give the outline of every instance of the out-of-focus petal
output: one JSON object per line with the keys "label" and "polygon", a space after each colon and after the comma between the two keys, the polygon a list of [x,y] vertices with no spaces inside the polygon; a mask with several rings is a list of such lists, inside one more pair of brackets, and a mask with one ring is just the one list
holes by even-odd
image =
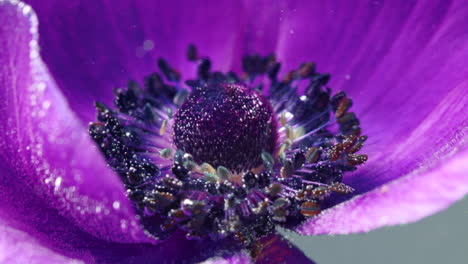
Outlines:
{"label": "out-of-focus petal", "polygon": [[[147,244],[134,244],[112,243],[108,242],[91,244],[85,247],[89,252],[89,258],[97,263],[189,263],[197,263],[218,256],[228,259],[234,255],[238,255],[240,260],[245,258],[245,254],[239,254],[239,248],[230,241],[213,241],[209,240],[205,241],[193,240],[189,240],[185,238],[185,232],[180,231],[176,231],[173,235],[163,242],[157,245]],[[76,247],[83,248],[83,245],[75,245]]]}
{"label": "out-of-focus petal", "polygon": [[[83,235],[83,231],[105,240],[133,242],[151,241],[141,230],[129,200],[125,197],[123,186],[119,179],[107,166],[100,153],[88,135],[86,129],[69,108],[64,98],[58,90],[40,59],[37,44],[37,19],[29,6],[16,1],[0,1],[0,81],[0,114],[2,118],[0,124],[0,217],[30,233],[41,233],[53,241],[69,240],[73,232]],[[43,234],[43,230],[48,230],[49,234]]]}
{"label": "out-of-focus petal", "polygon": [[[15,233],[27,233],[32,241],[45,252],[54,251],[59,259],[61,254],[64,259],[74,259],[88,263],[120,263],[124,264],[143,263],[196,263],[211,258],[215,255],[230,260],[232,256],[238,256],[238,259],[244,259],[248,256],[243,253],[237,253],[239,248],[229,243],[223,243],[208,241],[186,240],[184,232],[177,232],[162,243],[156,245],[148,243],[133,243],[111,242],[98,239],[86,233],[82,233],[72,224],[64,225],[65,221],[56,221],[56,217],[51,217],[50,221],[55,227],[49,225],[45,226],[40,230],[26,230],[25,232],[23,227],[7,227]],[[2,243],[9,243],[13,244],[18,240],[14,237],[10,240],[8,236],[0,238],[0,253],[2,252]],[[58,233],[67,240],[58,239],[54,239]],[[13,260],[21,256],[8,255]],[[0,224],[0,235],[2,231],[2,226]],[[48,215],[54,216],[52,211]],[[0,260],[4,256],[0,254]],[[11,250],[15,249],[12,244]]]}
{"label": "out-of-focus petal", "polygon": [[[236,41],[233,55],[232,66],[231,64],[233,70],[238,73],[242,72],[242,57],[246,55],[260,54],[264,56],[270,54],[274,54],[278,47],[278,37],[280,33],[283,14],[289,9],[289,1],[252,0],[243,0],[243,12],[242,17],[244,20],[243,27],[234,33],[238,35]],[[221,58],[211,57],[217,61]]]}
{"label": "out-of-focus petal", "polygon": [[[468,122],[465,112],[468,102],[466,95],[468,76],[467,66],[468,56],[468,7],[464,1],[425,1],[421,2],[401,1],[366,1],[354,2],[337,0],[326,2],[312,1],[308,2],[292,1],[283,14],[278,45],[278,53],[285,70],[295,67],[301,62],[311,60],[317,63],[319,71],[331,73],[333,77],[330,85],[334,91],[345,90],[354,101],[353,110],[359,116],[364,133],[370,138],[361,152],[369,155],[369,161],[354,173],[345,177],[344,181],[356,189],[356,194],[362,194],[396,179],[412,176],[422,187],[413,186],[417,193],[423,193],[425,175],[420,168],[435,173],[460,151],[466,147],[466,129]],[[444,206],[437,205],[421,214],[414,210],[414,220],[449,205],[456,197],[461,198],[466,193],[460,192],[449,199],[445,199]],[[329,233],[352,231],[355,223],[343,219],[342,231],[329,225]],[[455,181],[459,175],[440,174],[439,181]],[[394,223],[402,223],[407,218],[402,214],[394,214]],[[329,210],[310,223],[324,223]],[[438,198],[437,193],[428,191],[426,201]],[[323,226],[316,230],[308,233],[328,233]],[[352,196],[335,199],[331,206]],[[349,222],[349,227],[345,229],[344,224]],[[408,199],[414,203],[418,199]],[[385,207],[381,207],[383,216]]]}
{"label": "out-of-focus petal", "polygon": [[356,197],[339,205],[324,211],[322,215],[308,222],[298,229],[301,233],[310,235],[325,234],[346,234],[356,232],[363,232],[384,226],[413,222],[440,210],[444,209],[468,193],[468,161],[468,151],[459,154],[436,169],[425,171],[425,167],[412,172],[408,175],[364,194]]}
{"label": "out-of-focus petal", "polygon": [[27,233],[15,229],[0,221],[0,263],[8,263],[12,264],[19,263],[41,264],[45,263],[58,264],[76,264],[83,263],[82,261],[65,257],[43,246],[34,238]]}
{"label": "out-of-focus petal", "polygon": [[251,258],[248,254],[247,252],[239,252],[241,253],[235,255],[228,258],[216,257],[211,258],[205,261],[198,263],[201,264],[249,264],[253,263]]}
{"label": "out-of-focus petal", "polygon": [[141,83],[143,76],[157,70],[157,57],[163,57],[186,77],[196,73],[196,65],[187,61],[186,50],[190,43],[197,45],[201,54],[214,58],[213,67],[219,70],[226,71],[230,70],[232,61],[239,59],[233,55],[240,53],[235,50],[239,31],[246,26],[241,1],[223,1],[215,0],[201,3],[197,1],[167,1],[163,0],[153,1],[91,1],[73,0],[69,1],[53,0],[28,0],[38,15],[40,23],[40,43],[44,60],[72,107],[85,122],[94,119],[93,101],[97,100],[110,103],[113,97],[112,88],[126,85],[128,79],[134,79]]}
{"label": "out-of-focus petal", "polygon": [[[337,0],[327,2],[313,1],[305,2],[293,1],[283,15],[278,47],[279,58],[284,62],[285,69],[290,69],[305,61],[311,60],[316,62],[319,71],[331,73],[333,78],[330,85],[334,91],[345,90],[354,101],[353,109],[360,119],[364,134],[369,136],[368,144],[361,152],[369,154],[370,159],[367,164],[351,177],[345,180],[360,192],[364,192],[407,173],[416,168],[427,159],[435,155],[442,146],[453,139],[460,136],[460,131],[467,120],[461,112],[466,101],[453,98],[461,95],[468,77],[466,67],[468,59],[468,7],[464,1],[445,1],[439,0],[418,2],[406,1],[361,1],[357,2]],[[433,127],[427,129],[425,135],[408,141],[414,130],[421,126],[430,115],[434,115],[437,107],[441,107],[443,101],[459,104],[445,110],[453,118],[450,122],[432,123]],[[458,146],[460,142],[454,142],[452,146]],[[409,143],[417,143],[417,148]],[[448,121],[448,117],[441,120]]]}

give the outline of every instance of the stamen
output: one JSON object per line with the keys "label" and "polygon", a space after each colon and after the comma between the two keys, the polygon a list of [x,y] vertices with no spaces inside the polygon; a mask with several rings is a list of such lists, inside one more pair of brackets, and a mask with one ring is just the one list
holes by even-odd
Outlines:
{"label": "stamen", "polygon": [[307,201],[301,204],[301,214],[307,217],[311,217],[316,215],[320,213],[320,204],[316,202],[311,201]]}
{"label": "stamen", "polygon": [[[344,173],[354,170],[368,159],[366,155],[357,153],[363,146],[368,137],[362,135],[359,121],[354,113],[349,112],[353,104],[343,91],[331,96],[331,89],[326,87],[331,75],[317,73],[313,63],[305,63],[282,78],[277,76],[281,65],[273,56],[246,56],[241,60],[244,71],[240,78],[234,73],[211,72],[211,60],[200,55],[195,46],[189,45],[186,58],[198,64],[197,79],[181,82],[183,76],[164,59],[157,60],[161,74],[153,73],[145,78],[143,88],[131,80],[125,88],[115,89],[114,110],[101,103],[96,103],[98,122],[90,124],[89,131],[110,165],[120,176],[127,189],[127,193],[148,232],[161,239],[180,229],[185,231],[187,239],[236,239],[254,254],[256,241],[273,232],[275,226],[293,228],[319,213],[333,193],[350,194],[355,190],[342,182]],[[304,94],[299,94],[296,88],[305,84]],[[261,91],[268,85],[263,80],[268,80],[269,96]]]}

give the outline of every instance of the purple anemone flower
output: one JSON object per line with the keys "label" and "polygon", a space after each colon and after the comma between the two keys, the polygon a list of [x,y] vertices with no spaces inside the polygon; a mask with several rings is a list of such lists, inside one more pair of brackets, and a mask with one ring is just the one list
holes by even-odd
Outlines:
{"label": "purple anemone flower", "polygon": [[0,262],[15,263],[313,263],[304,254],[276,233],[275,227],[284,227],[305,235],[342,234],[367,231],[384,226],[413,222],[447,207],[468,193],[467,106],[468,70],[468,7],[463,0],[423,1],[223,1],[89,1],[29,0],[27,4],[13,0],[0,0],[0,215]]}

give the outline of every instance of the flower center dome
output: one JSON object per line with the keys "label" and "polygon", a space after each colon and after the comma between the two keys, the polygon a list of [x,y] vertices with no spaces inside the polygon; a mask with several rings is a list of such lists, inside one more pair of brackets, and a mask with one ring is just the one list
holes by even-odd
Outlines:
{"label": "flower center dome", "polygon": [[186,100],[175,115],[174,134],[174,142],[178,149],[191,154],[197,163],[208,163],[215,167],[222,166],[236,172],[247,171],[262,164],[261,152],[273,153],[276,147],[277,127],[273,110],[269,102],[259,94],[243,84],[223,83],[216,83],[196,88]]}

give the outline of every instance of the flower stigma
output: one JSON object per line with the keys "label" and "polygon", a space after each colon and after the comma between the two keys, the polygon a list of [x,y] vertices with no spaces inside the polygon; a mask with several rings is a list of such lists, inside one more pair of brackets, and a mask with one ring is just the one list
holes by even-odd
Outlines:
{"label": "flower stigma", "polygon": [[147,233],[161,240],[182,229],[188,239],[211,240],[231,239],[254,254],[256,242],[274,232],[276,226],[293,229],[308,219],[319,214],[333,193],[350,194],[354,189],[343,183],[343,174],[366,162],[367,155],[357,154],[368,137],[361,134],[359,119],[350,110],[353,103],[343,91],[333,95],[327,84],[331,76],[316,72],[314,63],[307,63],[279,78],[280,63],[273,56],[246,56],[242,59],[243,73],[240,77],[233,72],[223,73],[211,70],[210,59],[199,56],[196,47],[190,44],[187,55],[188,59],[198,65],[196,80],[181,81],[181,75],[163,59],[158,60],[159,73],[153,73],[145,78],[143,87],[131,80],[126,87],[115,89],[114,109],[102,103],[96,103],[98,121],[90,124],[89,130],[109,164],[120,177]]}
{"label": "flower stigma", "polygon": [[246,172],[262,164],[261,152],[273,153],[276,145],[276,121],[274,117],[273,110],[269,102],[255,91],[242,84],[226,83],[218,83],[195,88],[177,112],[175,116],[174,133],[174,141],[177,148],[192,155],[196,163],[208,163],[215,167],[223,166],[232,171],[241,172]]}

